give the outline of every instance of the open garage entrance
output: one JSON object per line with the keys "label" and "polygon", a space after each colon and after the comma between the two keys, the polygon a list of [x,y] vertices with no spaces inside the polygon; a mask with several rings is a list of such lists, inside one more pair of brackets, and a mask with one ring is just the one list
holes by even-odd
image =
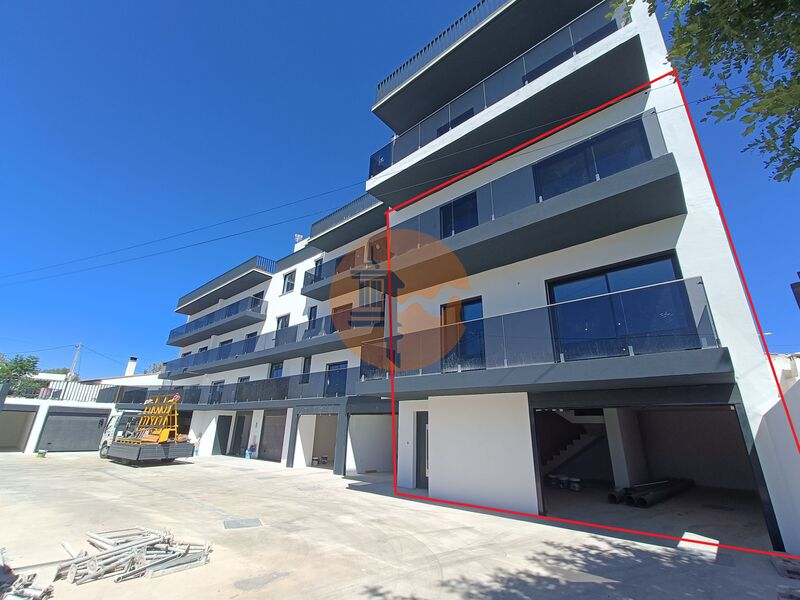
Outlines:
{"label": "open garage entrance", "polygon": [[352,475],[385,472],[392,472],[391,433],[392,422],[390,414],[351,414],[348,420],[348,432],[345,475]]}
{"label": "open garage entrance", "polygon": [[4,410],[0,411],[0,452],[23,452],[31,431],[36,414],[36,410],[10,410],[7,406]]}
{"label": "open garage entrance", "polygon": [[541,506],[543,514],[582,521],[763,549],[771,549],[780,542],[769,502],[763,503],[759,494],[760,468],[749,454],[738,414],[732,405],[680,406],[638,406],[631,407],[556,409],[532,408]]}
{"label": "open garage entrance", "polygon": [[323,468],[333,470],[336,446],[337,414],[300,414],[297,423],[297,431],[293,467],[302,467],[302,466]]}

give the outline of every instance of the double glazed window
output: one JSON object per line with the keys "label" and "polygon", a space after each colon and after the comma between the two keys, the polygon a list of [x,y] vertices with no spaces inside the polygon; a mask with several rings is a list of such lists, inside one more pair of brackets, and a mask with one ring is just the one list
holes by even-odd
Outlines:
{"label": "double glazed window", "polygon": [[681,283],[666,283],[680,278],[673,257],[662,257],[552,283],[550,287],[551,300],[556,303],[552,308],[553,331],[556,353],[567,360],[701,348],[700,338],[694,321],[685,286]]}
{"label": "double glazed window", "polygon": [[440,208],[440,238],[443,239],[472,228],[478,225],[478,215],[477,194],[473,192],[441,207]]}
{"label": "double glazed window", "polygon": [[442,372],[448,372],[485,368],[485,350],[482,299],[479,297],[441,305],[441,316]]}
{"label": "double glazed window", "polygon": [[637,165],[652,158],[642,121],[637,119],[619,126],[582,143],[567,149],[533,166],[537,198],[542,201]]}
{"label": "double glazed window", "polygon": [[296,271],[292,271],[283,275],[283,282],[282,293],[285,294],[292,292],[294,289],[295,283],[295,279]]}

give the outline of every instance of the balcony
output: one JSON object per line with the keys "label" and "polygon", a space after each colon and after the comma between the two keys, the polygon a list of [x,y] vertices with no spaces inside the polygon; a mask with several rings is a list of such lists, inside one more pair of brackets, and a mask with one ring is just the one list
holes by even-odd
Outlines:
{"label": "balcony", "polygon": [[185,346],[219,334],[224,333],[265,321],[266,303],[259,297],[248,297],[186,323],[171,330],[166,344],[177,346]]}
{"label": "balcony", "polygon": [[[726,349],[720,347],[702,280],[691,278],[617,292],[401,335],[395,337],[395,389],[399,398],[417,398],[452,393],[481,393],[519,391],[539,392],[561,390],[725,383],[733,382],[732,367]],[[360,392],[366,395],[386,394],[388,390],[388,339],[366,342],[362,347]]]}
{"label": "balcony", "polygon": [[392,227],[392,262],[393,290],[397,295],[414,292],[459,276],[468,276],[601,238],[686,213],[686,206],[677,165],[672,155],[666,152],[655,115],[651,114],[584,140],[529,166],[514,171],[446,204],[434,208]]}
{"label": "balcony", "polygon": [[330,251],[345,245],[385,225],[385,206],[378,200],[369,194],[364,195],[349,203],[311,225],[309,245],[324,251]]}
{"label": "balcony", "polygon": [[173,380],[191,377],[201,374],[212,373],[285,360],[291,358],[358,346],[361,341],[383,335],[383,305],[373,305],[354,308],[236,342],[193,354],[166,362],[163,378]]}
{"label": "balcony", "polygon": [[377,261],[385,257],[384,247],[385,234],[377,234],[374,239],[364,246],[359,246],[343,255],[327,261],[305,272],[301,293],[308,297],[322,301],[357,291],[366,280],[380,280],[380,291],[384,289],[382,282],[385,278],[385,265],[380,265]]}
{"label": "balcony", "polygon": [[623,10],[612,11],[614,0],[605,0],[598,5],[537,44],[464,93],[400,135],[371,156],[369,166],[369,178],[373,177],[509,95],[536,80],[559,65],[613,33],[625,25]]}
{"label": "balcony", "polygon": [[324,398],[343,398],[356,395],[360,369],[357,367],[332,369],[289,376],[221,385],[169,386],[158,388],[145,388],[135,387],[117,388],[118,404],[133,406],[141,405],[154,396],[181,394],[180,407],[195,409],[210,406],[265,402],[271,403],[285,401]]}
{"label": "balcony", "polygon": [[261,256],[255,256],[250,259],[219,276],[179,299],[176,312],[187,315],[191,315],[213,306],[221,300],[234,296],[270,279],[275,271],[275,261]]}
{"label": "balcony", "polygon": [[219,386],[210,393],[208,404],[221,405],[323,398],[341,398],[356,395],[356,388],[359,378],[359,367],[328,370]]}
{"label": "balcony", "polygon": [[598,0],[571,0],[567,2],[554,2],[543,0],[484,0],[445,30],[410,59],[378,84],[373,112],[395,132],[402,132],[533,46],[546,38],[595,5]]}
{"label": "balcony", "polygon": [[[451,201],[392,226],[392,289],[394,294],[404,294],[594,240],[665,219],[686,214],[686,206],[677,165],[672,155],[668,154],[655,112],[649,112],[563,148],[532,164],[512,172]],[[303,293],[313,298],[326,299],[358,289],[367,274],[376,277],[386,276],[385,233],[373,237],[366,246],[322,264],[306,273]]]}

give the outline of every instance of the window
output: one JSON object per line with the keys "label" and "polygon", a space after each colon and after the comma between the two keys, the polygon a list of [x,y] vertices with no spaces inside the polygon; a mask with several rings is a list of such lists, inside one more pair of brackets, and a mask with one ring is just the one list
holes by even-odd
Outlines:
{"label": "window", "polygon": [[313,277],[314,282],[318,281],[322,279],[322,268],[323,260],[320,256],[320,258],[315,259],[313,268],[314,278]]}
{"label": "window", "polygon": [[241,376],[243,377],[239,377],[237,381],[239,383],[246,383],[250,381],[250,376]]}
{"label": "window", "polygon": [[621,125],[595,138],[592,143],[598,174],[600,178],[606,177],[642,163],[652,158],[643,125],[641,119]]}
{"label": "window", "polygon": [[219,346],[223,346],[231,344],[233,342],[232,338],[220,342],[219,345]]}
{"label": "window", "polygon": [[596,180],[590,145],[586,143],[581,143],[539,163],[534,166],[534,177],[536,185],[536,193],[539,200],[545,200],[592,182]]}
{"label": "window", "polygon": [[326,377],[324,395],[326,397],[336,397],[346,395],[347,371],[348,362],[343,362],[331,363],[326,366]]}
{"label": "window", "polygon": [[258,332],[251,332],[247,334],[246,333],[245,339],[250,339],[256,337],[258,334]]}
{"label": "window", "polygon": [[580,143],[534,165],[534,175],[537,196],[540,200],[545,200],[650,160],[652,156],[642,121],[638,119],[621,125],[584,142]]}
{"label": "window", "polygon": [[209,404],[217,404],[221,402],[223,393],[224,380],[211,381],[209,400]]}
{"label": "window", "polygon": [[552,309],[556,356],[568,360],[701,348],[702,344],[692,312],[685,285],[681,282],[671,283],[680,277],[673,257],[661,257],[611,268],[601,272],[578,276],[550,284],[551,300],[558,303]]}
{"label": "window", "polygon": [[190,351],[186,351],[181,354],[181,357],[185,357],[190,355],[193,353]]}
{"label": "window", "polygon": [[311,306],[309,309],[308,316],[308,320],[310,328],[311,326],[312,328],[315,323],[317,318],[317,311],[318,307],[316,306]]}
{"label": "window", "polygon": [[287,315],[289,314],[277,317],[277,324],[276,329],[279,330],[287,328],[289,325],[289,319],[290,315]]}
{"label": "window", "polygon": [[205,346],[198,349],[198,353],[207,351],[208,350],[208,346]]}
{"label": "window", "polygon": [[332,325],[332,331],[347,331],[351,326],[350,319],[351,321],[352,304],[346,304],[332,309],[331,321]]}
{"label": "window", "polygon": [[311,366],[311,357],[304,357],[303,362],[300,380],[300,384],[305,384],[309,383]]}
{"label": "window", "polygon": [[292,271],[283,275],[283,284],[282,293],[285,294],[292,292],[294,288],[295,284],[295,277],[296,271]]}
{"label": "window", "polygon": [[269,378],[275,378],[282,377],[283,371],[283,362],[270,363],[269,371]]}
{"label": "window", "polygon": [[443,239],[472,228],[478,225],[478,217],[477,194],[473,192],[439,208],[440,209],[440,221],[441,225],[440,236]]}
{"label": "window", "polygon": [[442,359],[442,372],[449,372],[485,368],[484,324],[483,320],[482,299],[479,297],[441,305],[441,329],[442,347],[447,353]]}
{"label": "window", "polygon": [[264,294],[263,290],[253,295],[250,300],[250,309],[257,311],[261,309],[263,302]]}

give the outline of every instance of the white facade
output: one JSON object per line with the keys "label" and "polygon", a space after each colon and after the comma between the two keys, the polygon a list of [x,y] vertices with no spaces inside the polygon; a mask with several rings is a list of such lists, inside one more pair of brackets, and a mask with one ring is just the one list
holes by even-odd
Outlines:
{"label": "white facade", "polygon": [[[774,544],[800,552],[800,523],[795,508],[800,502],[800,461],[767,357],[762,349],[721,219],[676,82],[668,76],[649,87],[408,206],[389,214],[393,231],[432,209],[445,210],[449,203],[518,170],[528,169],[626,123],[640,119],[652,161],[670,154],[677,167],[685,211],[598,237],[462,276],[439,277],[436,284],[393,299],[395,334],[407,334],[442,326],[446,305],[480,297],[483,319],[552,305],[553,282],[587,273],[602,273],[652,257],[671,257],[677,275],[659,282],[701,279],[716,336],[713,349],[723,349],[730,366],[729,379],[696,383],[685,373],[667,373],[674,379],[686,374],[686,383],[659,384],[654,376],[630,387],[582,383],[556,389],[581,404],[580,394],[606,400],[591,416],[580,416],[568,405],[553,422],[568,435],[583,427],[583,434],[567,452],[576,472],[619,486],[635,485],[682,470],[703,486],[752,492],[765,486],[769,497],[762,509]],[[554,415],[531,416],[538,395],[554,392],[554,386],[537,388],[536,381],[508,384],[498,377],[491,392],[457,388],[461,373],[447,373],[418,375],[418,381],[450,378],[448,391],[410,393],[397,402],[397,485],[403,489],[424,489],[433,498],[528,513],[543,513],[544,452],[559,460],[559,432],[535,428]],[[362,395],[349,379],[346,398],[316,391],[313,398],[295,390],[271,404],[244,402],[194,408],[189,432],[200,454],[232,452],[236,420],[251,412],[248,429],[240,435],[255,452],[296,468],[315,466],[336,454],[341,475],[391,471],[391,418],[387,411],[388,383],[357,409],[354,401]],[[303,293],[305,274],[318,263],[358,256],[380,268],[379,260],[369,256],[369,245],[384,232],[374,219],[368,227],[341,222],[335,249],[318,234],[295,244],[295,254],[279,261],[269,276],[247,289],[225,296],[189,317],[189,323],[238,301],[259,295],[266,306],[264,321],[211,335],[180,348],[177,354],[190,356],[260,335],[250,354],[272,348],[272,334],[280,325],[306,325],[315,306],[317,320],[358,301],[356,294],[335,287],[321,301]],[[647,82],[672,70],[657,19],[641,1],[633,6],[630,22],[589,45],[540,76],[442,134],[369,179],[366,188],[380,198],[382,187],[415,171],[421,165],[464,151],[459,142],[476,132],[492,132],[501,120],[605,56],[640,51]],[[301,373],[328,376],[329,366],[345,363],[351,375],[366,380],[359,343],[331,350],[308,349],[281,360],[280,376],[302,388]],[[233,385],[249,377],[250,384],[271,378],[277,370],[265,359],[251,366],[238,366],[235,359],[222,370],[193,366],[169,383],[175,386]],[[670,440],[654,409],[689,438],[685,447],[705,456],[693,466],[685,450],[666,461]],[[796,391],[797,363],[794,356],[775,358],[779,379],[785,390]],[[730,405],[703,397],[704,389],[729,390]],[[701,422],[718,433],[705,439],[689,422]],[[220,435],[217,428],[230,418],[230,435]],[[294,289],[284,292],[284,279],[294,273]],[[797,401],[786,394],[790,412],[799,411]],[[649,406],[637,398],[639,388],[651,399]],[[453,173],[439,172],[431,181],[440,182]],[[642,204],[654,201],[639,189]],[[551,370],[567,368],[556,359]],[[419,425],[427,418],[424,441]],[[560,407],[539,406],[537,410],[552,411]],[[327,249],[308,252],[314,244]],[[352,222],[366,217],[353,213]],[[441,233],[443,248],[450,241]],[[586,329],[594,326],[587,314]]]}

